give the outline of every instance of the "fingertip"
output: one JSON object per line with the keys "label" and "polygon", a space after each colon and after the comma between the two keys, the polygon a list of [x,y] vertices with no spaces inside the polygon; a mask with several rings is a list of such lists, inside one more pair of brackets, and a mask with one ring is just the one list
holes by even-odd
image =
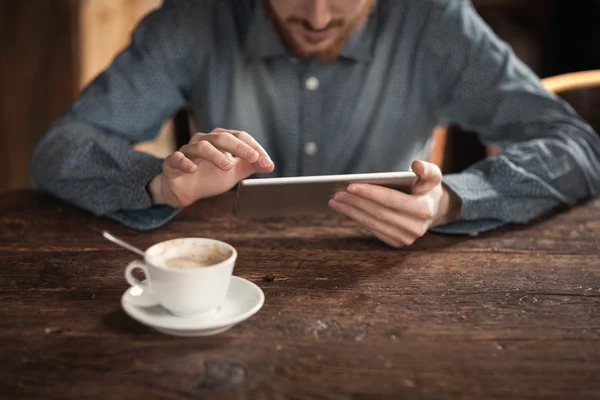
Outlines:
{"label": "fingertip", "polygon": [[272,162],[266,167],[262,165],[261,164],[260,162],[256,162],[252,164],[256,172],[265,173],[270,173],[274,171],[275,167],[274,163]]}
{"label": "fingertip", "polygon": [[223,170],[224,171],[229,171],[233,168],[234,164],[230,159],[226,158],[224,159],[222,159],[219,163],[219,168]]}
{"label": "fingertip", "polygon": [[182,155],[184,155],[183,154],[177,151],[166,157],[165,161],[165,165],[169,167],[170,168],[178,169],[178,164],[177,160],[179,156],[178,153]]}
{"label": "fingertip", "polygon": [[196,164],[192,162],[188,162],[190,163],[186,163],[186,172],[190,173],[194,173],[197,171],[197,167],[198,168]]}
{"label": "fingertip", "polygon": [[424,163],[420,160],[414,160],[411,165],[411,168],[417,175],[422,176],[425,174],[426,169]]}
{"label": "fingertip", "polygon": [[175,151],[172,156],[172,163],[174,167],[180,170],[185,173],[192,173],[196,171],[197,165],[184,155],[186,154],[179,151]]}
{"label": "fingertip", "polygon": [[443,175],[443,174],[440,167],[439,166],[435,164],[431,164],[430,168],[431,168],[432,173],[437,176],[441,179]]}
{"label": "fingertip", "polygon": [[270,158],[266,156],[262,156],[258,161],[259,165],[263,168],[265,169],[274,168],[274,164]]}

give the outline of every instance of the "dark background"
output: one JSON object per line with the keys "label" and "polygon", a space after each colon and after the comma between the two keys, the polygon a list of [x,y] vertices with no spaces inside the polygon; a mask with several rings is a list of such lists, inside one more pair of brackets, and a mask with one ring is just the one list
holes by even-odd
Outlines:
{"label": "dark background", "polygon": [[555,2],[552,29],[552,43],[555,49],[555,54],[549,66],[550,73],[557,74],[574,71],[600,68],[600,0],[562,0]]}

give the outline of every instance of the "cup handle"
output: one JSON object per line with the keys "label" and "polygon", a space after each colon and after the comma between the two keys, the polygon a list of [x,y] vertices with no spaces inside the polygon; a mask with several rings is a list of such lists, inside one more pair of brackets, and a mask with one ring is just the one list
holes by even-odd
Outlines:
{"label": "cup handle", "polygon": [[[157,303],[154,292],[151,287],[148,268],[146,264],[137,260],[132,262],[126,267],[125,274],[126,281],[133,287],[137,287],[142,289],[142,293],[135,296],[129,296],[131,301],[133,301],[141,306],[145,306]],[[142,281],[134,277],[132,273],[137,269],[141,269],[146,276],[146,280]]]}

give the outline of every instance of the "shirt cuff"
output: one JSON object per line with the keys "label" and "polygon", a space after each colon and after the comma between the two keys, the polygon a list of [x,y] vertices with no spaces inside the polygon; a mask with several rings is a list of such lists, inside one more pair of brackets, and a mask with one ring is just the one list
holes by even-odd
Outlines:
{"label": "shirt cuff", "polygon": [[151,196],[147,188],[153,178],[162,172],[163,160],[145,153],[137,152],[135,159],[135,168],[129,168],[128,185],[128,194],[123,198],[122,209],[108,214],[106,216],[136,230],[149,230],[157,228],[165,224],[174,218],[181,210],[165,205],[153,205]]}
{"label": "shirt cuff", "polygon": [[455,222],[445,225],[438,226],[430,229],[431,232],[436,233],[452,235],[468,235],[475,236],[481,233],[493,230],[505,225],[507,224],[501,220],[488,219],[486,220],[468,221],[464,220]]}
{"label": "shirt cuff", "polygon": [[147,209],[141,210],[122,210],[106,215],[108,217],[136,230],[145,231],[154,229],[162,226],[174,218],[182,209],[179,209],[164,205],[156,205]]}
{"label": "shirt cuff", "polygon": [[455,222],[429,229],[433,232],[446,234],[475,235],[484,232],[493,230],[508,224],[508,222],[493,217],[493,210],[489,209],[500,200],[500,196],[494,187],[482,176],[476,172],[465,172],[457,174],[450,174],[443,177],[443,183],[447,186],[460,198],[462,203],[461,210],[461,220]]}

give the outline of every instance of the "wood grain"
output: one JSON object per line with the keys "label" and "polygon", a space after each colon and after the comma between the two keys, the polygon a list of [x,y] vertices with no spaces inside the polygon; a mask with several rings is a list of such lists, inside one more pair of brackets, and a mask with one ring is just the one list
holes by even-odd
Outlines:
{"label": "wood grain", "polygon": [[[427,236],[410,248],[396,251],[358,234],[351,223],[333,216],[315,216],[303,219],[238,220],[232,216],[233,193],[203,201],[186,210],[167,226],[152,232],[139,233],[73,208],[53,198],[28,191],[0,193],[0,363],[0,398],[223,399],[549,399],[558,398],[597,399],[600,395],[600,281],[599,256],[600,199],[526,226],[506,228],[476,237]],[[101,238],[98,231],[106,228],[142,247],[167,239],[185,236],[206,236],[225,240],[237,247],[240,256],[234,274],[256,282],[265,292],[267,302],[258,314],[224,334],[206,338],[183,339],[162,335],[130,319],[120,308],[119,299],[127,285],[122,277],[124,266],[135,257]]]}

